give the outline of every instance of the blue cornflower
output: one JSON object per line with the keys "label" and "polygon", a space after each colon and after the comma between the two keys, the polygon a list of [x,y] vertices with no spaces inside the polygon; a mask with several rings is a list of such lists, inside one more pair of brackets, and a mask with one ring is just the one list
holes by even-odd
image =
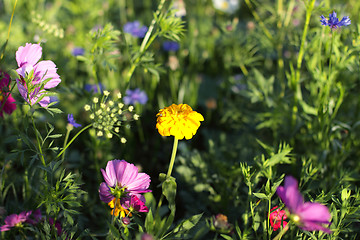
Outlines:
{"label": "blue cornflower", "polygon": [[82,125],[75,122],[75,120],[73,116],[73,114],[68,114],[67,118],[69,125],[70,123],[73,127],[78,128],[76,127],[81,127]]}
{"label": "blue cornflower", "polygon": [[343,17],[341,21],[338,20],[337,15],[335,11],[332,11],[334,12],[329,14],[329,19],[326,19],[322,14],[320,22],[322,23],[322,25],[328,26],[332,29],[336,29],[339,27],[343,26],[347,26],[351,24],[351,21],[349,17],[347,16]]}
{"label": "blue cornflower", "polygon": [[166,51],[175,51],[179,50],[180,46],[179,43],[178,43],[174,41],[164,41],[163,45],[163,49]]}
{"label": "blue cornflower", "polygon": [[55,103],[52,105],[57,105],[59,102],[59,98],[56,96],[50,96],[50,103],[54,103],[53,102]]}
{"label": "blue cornflower", "polygon": [[98,93],[99,93],[99,89],[100,89],[100,93],[102,93],[104,88],[103,84],[99,83],[98,85],[94,84],[85,84],[84,89],[89,92]]}
{"label": "blue cornflower", "polygon": [[75,47],[74,49],[73,47],[72,54],[74,56],[80,56],[84,55],[85,51],[84,49],[79,47]]}
{"label": "blue cornflower", "polygon": [[137,88],[133,90],[126,90],[126,95],[123,99],[124,103],[128,105],[130,104],[133,105],[137,103],[144,104],[148,101],[148,98],[146,93],[138,88]]}
{"label": "blue cornflower", "polygon": [[135,21],[133,22],[129,22],[125,24],[123,28],[124,32],[128,33],[135,37],[142,38],[143,38],[148,30],[149,29],[145,26],[140,27],[140,25],[139,21]]}

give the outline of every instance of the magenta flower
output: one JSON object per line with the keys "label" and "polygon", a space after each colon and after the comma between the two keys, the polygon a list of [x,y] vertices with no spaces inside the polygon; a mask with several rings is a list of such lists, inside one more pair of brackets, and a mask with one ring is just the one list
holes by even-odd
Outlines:
{"label": "magenta flower", "polygon": [[40,209],[36,209],[38,210],[33,211],[31,215],[30,214],[26,220],[26,223],[33,224],[31,225],[35,225],[37,224],[43,220],[43,217],[41,213]]}
{"label": "magenta flower", "polygon": [[278,195],[284,203],[288,209],[291,215],[289,217],[302,229],[306,231],[311,231],[320,230],[328,233],[332,232],[327,228],[325,226],[330,224],[331,215],[327,207],[318,203],[309,202],[305,202],[301,194],[298,189],[298,183],[296,179],[291,176],[285,177],[284,186],[279,186],[276,191]]}
{"label": "magenta flower", "polygon": [[105,170],[101,169],[105,182],[101,182],[99,189],[99,194],[100,198],[103,202],[107,203],[111,202],[115,198],[120,199],[130,197],[134,195],[138,197],[141,201],[145,202],[145,198],[140,193],[151,192],[148,188],[150,184],[150,176],[145,173],[139,173],[137,167],[130,163],[128,163],[124,160],[113,160],[108,162]]}
{"label": "magenta flower", "polygon": [[273,228],[274,231],[276,231],[281,228],[281,222],[283,229],[287,224],[287,222],[285,220],[288,218],[287,217],[284,210],[281,210],[277,207],[279,206],[276,206],[272,208],[269,215],[270,224]]}
{"label": "magenta flower", "polygon": [[56,87],[61,81],[59,76],[56,71],[57,71],[56,65],[50,60],[42,61],[38,62],[42,55],[42,49],[40,45],[36,44],[26,43],[25,47],[20,46],[16,54],[16,60],[19,68],[15,71],[20,75],[20,79],[17,79],[17,84],[19,91],[22,96],[28,103],[32,105],[38,102],[42,107],[46,107],[50,102],[50,97],[45,95],[46,96],[42,96],[47,93],[46,90],[52,88]]}
{"label": "magenta flower", "polygon": [[15,100],[11,95],[9,92],[10,88],[10,77],[7,73],[0,70],[0,116],[3,117],[3,112],[4,112],[10,115],[16,108]]}
{"label": "magenta flower", "polygon": [[18,214],[12,214],[6,217],[4,221],[6,223],[0,227],[0,232],[12,230],[10,229],[17,226],[21,226],[22,223],[26,222],[29,216],[31,215],[32,211],[25,211]]}
{"label": "magenta flower", "polygon": [[137,196],[133,195],[132,196],[128,198],[124,198],[122,205],[125,208],[130,210],[130,212],[147,212],[149,211],[147,207],[144,202],[140,200]]}

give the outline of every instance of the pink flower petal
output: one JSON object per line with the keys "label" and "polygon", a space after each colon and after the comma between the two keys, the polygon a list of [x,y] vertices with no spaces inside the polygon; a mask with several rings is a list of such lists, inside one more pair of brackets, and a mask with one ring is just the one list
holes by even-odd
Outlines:
{"label": "pink flower petal", "polygon": [[291,176],[286,176],[285,179],[284,187],[280,186],[277,189],[277,193],[278,195],[284,203],[291,213],[297,213],[297,209],[302,205],[304,201],[302,196],[298,189],[298,184],[296,179]]}
{"label": "pink flower petal", "polygon": [[46,83],[44,87],[46,89],[52,88],[55,87],[61,82],[60,77],[56,72],[57,70],[56,66],[52,61],[48,60],[46,61],[42,61],[38,63],[34,66],[34,73],[35,77],[33,81],[33,84],[37,84],[48,79],[52,79]]}
{"label": "pink flower petal", "polygon": [[18,49],[16,53],[16,60],[18,64],[18,67],[22,67],[25,63],[32,65],[34,65],[40,60],[42,53],[42,49],[40,45],[38,44],[36,44],[26,43],[25,47],[21,46]]}

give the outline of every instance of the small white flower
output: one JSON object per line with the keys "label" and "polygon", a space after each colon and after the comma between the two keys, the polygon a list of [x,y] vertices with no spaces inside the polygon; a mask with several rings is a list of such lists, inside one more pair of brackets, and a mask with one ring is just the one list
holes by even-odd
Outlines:
{"label": "small white flower", "polygon": [[84,109],[85,111],[89,111],[91,109],[90,105],[86,104],[84,107]]}
{"label": "small white flower", "polygon": [[104,94],[105,96],[109,96],[110,92],[106,90],[105,89]]}
{"label": "small white flower", "polygon": [[93,100],[94,103],[98,103],[99,99],[96,97],[94,97]]}
{"label": "small white flower", "polygon": [[123,136],[121,139],[121,143],[125,144],[127,141]]}

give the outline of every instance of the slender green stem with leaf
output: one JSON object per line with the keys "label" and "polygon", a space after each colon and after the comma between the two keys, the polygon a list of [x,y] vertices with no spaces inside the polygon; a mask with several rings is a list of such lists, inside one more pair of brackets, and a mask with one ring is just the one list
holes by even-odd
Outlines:
{"label": "slender green stem with leaf", "polygon": [[306,15],[303,33],[302,35],[300,48],[297,60],[296,71],[295,76],[292,77],[292,84],[291,84],[295,93],[294,96],[294,103],[292,111],[292,126],[294,126],[296,122],[296,117],[298,110],[298,103],[303,100],[302,98],[302,94],[300,80],[300,72],[305,51],[305,44],[309,26],[310,22],[311,15],[314,7],[315,1],[316,0],[311,0],[307,6],[306,9]]}
{"label": "slender green stem with leaf", "polygon": [[4,44],[0,58],[0,62],[3,58],[5,53],[6,47],[8,43],[10,35],[11,28],[12,22],[14,15],[16,7],[17,1],[18,0],[15,0],[15,1],[12,13],[10,20],[7,34],[7,38]]}
{"label": "slender green stem with leaf", "polygon": [[[174,137],[174,141],[173,146],[172,153],[168,170],[165,180],[171,177],[172,170],[174,165],[176,155],[178,144],[178,139]],[[158,212],[162,204],[162,203],[164,196],[163,194],[162,194],[158,203],[157,210],[156,209],[156,214],[158,214]]]}
{"label": "slender green stem with leaf", "polygon": [[[131,63],[131,67],[126,76],[125,83],[128,85],[136,68],[142,57],[145,52],[158,35],[156,34],[152,35],[154,29],[157,22],[157,18],[154,18],[151,23],[149,28],[144,38],[140,47],[139,54],[135,60]],[[161,2],[159,3],[157,11],[155,13],[156,16],[159,16],[163,10],[166,0],[161,0]]]}
{"label": "slender green stem with leaf", "polygon": [[66,150],[77,137],[83,132],[89,128],[94,124],[92,123],[88,125],[81,129],[69,142],[56,157],[57,158],[58,158],[63,154],[64,154]]}
{"label": "slender green stem with leaf", "polygon": [[41,137],[37,135],[40,134],[36,127],[33,116],[33,114],[31,114],[31,118],[35,134],[38,146],[38,150],[40,154],[40,158],[42,163],[45,168],[46,164],[46,163],[43,152],[42,151],[42,143],[41,143],[39,138]]}

